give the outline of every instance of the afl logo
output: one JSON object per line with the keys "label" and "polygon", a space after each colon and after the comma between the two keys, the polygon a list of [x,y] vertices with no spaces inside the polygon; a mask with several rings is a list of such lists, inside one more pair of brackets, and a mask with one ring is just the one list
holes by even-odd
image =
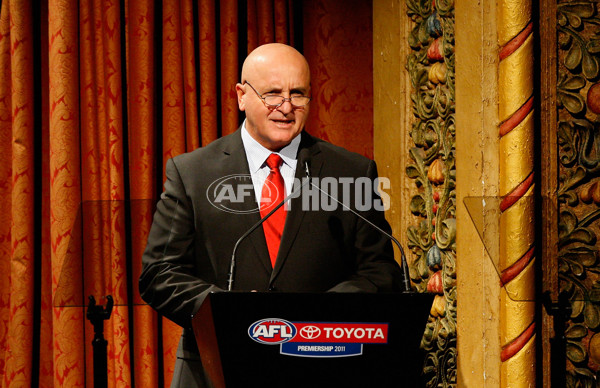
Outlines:
{"label": "afl logo", "polygon": [[250,174],[234,174],[218,178],[210,184],[206,191],[206,197],[210,204],[219,209],[231,213],[240,214],[257,213],[261,210],[255,200],[251,201],[257,205],[247,209],[242,206],[247,198],[253,199],[254,195],[254,188],[251,176]]}
{"label": "afl logo", "polygon": [[264,344],[281,344],[290,341],[296,334],[296,328],[292,323],[282,319],[276,318],[269,319],[260,320],[254,323],[249,327],[248,332],[250,338],[257,342]]}

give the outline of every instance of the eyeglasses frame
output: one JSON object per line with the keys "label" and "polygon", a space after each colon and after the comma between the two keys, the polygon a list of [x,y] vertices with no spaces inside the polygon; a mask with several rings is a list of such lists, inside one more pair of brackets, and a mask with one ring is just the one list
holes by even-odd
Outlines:
{"label": "eyeglasses frame", "polygon": [[256,94],[263,102],[266,107],[270,109],[276,109],[283,105],[286,101],[289,101],[293,108],[299,109],[303,108],[307,105],[308,105],[312,98],[307,96],[300,96],[303,97],[308,98],[308,101],[303,105],[297,105],[293,103],[292,102],[292,97],[287,98],[282,96],[278,96],[276,97],[281,97],[283,98],[282,102],[276,105],[268,104],[265,99],[267,97],[265,97],[259,93],[258,92],[248,81],[244,81],[243,85],[244,84],[248,84],[251,88]]}

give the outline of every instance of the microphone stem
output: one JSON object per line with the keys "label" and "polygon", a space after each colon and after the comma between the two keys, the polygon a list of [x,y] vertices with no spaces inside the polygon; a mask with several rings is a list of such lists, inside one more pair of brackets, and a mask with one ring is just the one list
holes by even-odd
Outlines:
{"label": "microphone stem", "polygon": [[402,246],[398,240],[393,236],[363,216],[329,194],[311,182],[311,185],[321,192],[341,205],[345,209],[351,212],[356,215],[364,221],[394,242],[398,248],[400,252],[401,256],[401,264],[403,275],[402,281],[403,285],[403,292],[406,293],[412,292],[410,280],[409,275],[409,270],[405,254]]}

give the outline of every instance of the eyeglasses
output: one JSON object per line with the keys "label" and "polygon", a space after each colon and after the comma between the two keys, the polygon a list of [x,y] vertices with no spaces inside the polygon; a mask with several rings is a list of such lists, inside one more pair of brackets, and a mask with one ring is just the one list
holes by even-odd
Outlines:
{"label": "eyeglasses", "polygon": [[255,88],[250,84],[246,81],[244,83],[249,85],[252,89],[268,108],[275,109],[279,107],[287,101],[289,101],[294,108],[300,108],[305,106],[311,101],[311,97],[300,95],[293,95],[288,98],[286,98],[280,95],[268,95],[264,96],[257,92]]}

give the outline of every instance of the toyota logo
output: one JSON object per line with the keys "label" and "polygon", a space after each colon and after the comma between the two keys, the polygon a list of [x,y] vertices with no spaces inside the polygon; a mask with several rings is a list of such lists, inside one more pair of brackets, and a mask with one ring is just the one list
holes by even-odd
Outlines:
{"label": "toyota logo", "polygon": [[321,331],[318,327],[314,326],[303,326],[299,331],[300,334],[303,338],[308,339],[312,339],[316,338],[320,335]]}

